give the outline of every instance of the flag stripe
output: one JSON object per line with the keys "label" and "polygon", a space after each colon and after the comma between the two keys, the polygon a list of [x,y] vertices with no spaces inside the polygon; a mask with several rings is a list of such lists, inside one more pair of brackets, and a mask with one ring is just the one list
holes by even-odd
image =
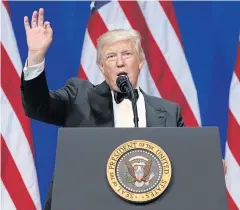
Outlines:
{"label": "flag stripe", "polygon": [[[194,83],[189,66],[188,65],[183,49],[175,32],[169,20],[158,1],[154,1],[148,2],[139,1],[140,8],[150,31],[156,44],[163,56],[168,66],[180,88],[180,90],[185,96],[188,103],[190,107],[193,112],[194,116],[200,125],[200,114],[196,89]],[[160,25],[158,26],[165,29],[160,31],[155,25]],[[147,11],[153,11],[150,13]],[[166,38],[166,33],[168,35]],[[175,56],[168,56],[173,55]]]}
{"label": "flag stripe", "polygon": [[26,210],[26,209],[30,210],[34,210],[36,209],[34,204],[24,183],[23,182],[21,175],[18,170],[16,166],[15,162],[10,153],[4,140],[2,135],[1,134],[2,155],[2,160],[3,158],[2,165],[2,171],[1,175],[3,182],[7,189],[11,197],[14,204],[18,210]]}
{"label": "flag stripe", "polygon": [[0,190],[1,196],[1,209],[4,210],[16,210],[16,208],[6,188],[3,182],[2,183],[2,178],[1,180],[1,192]]}
{"label": "flag stripe", "polygon": [[[37,179],[36,173],[33,156],[29,145],[21,125],[19,121],[6,96],[2,89],[0,89],[1,102],[2,106],[2,116],[1,120],[2,124],[2,135],[4,139],[10,153],[15,162],[16,166],[31,197],[36,206],[37,209],[41,209],[40,199],[39,195]],[[23,195],[19,194],[19,198]],[[3,161],[8,160],[3,158]]]}
{"label": "flag stripe", "polygon": [[2,69],[4,69],[4,71],[2,71],[2,83],[1,85],[16,114],[17,115],[26,136],[32,152],[33,154],[32,135],[31,137],[30,123],[24,112],[21,101],[20,84],[20,79],[17,74],[4,47],[2,45],[1,49],[2,65]]}
{"label": "flag stripe", "polygon": [[84,70],[83,69],[82,65],[81,64],[78,72],[78,76],[79,78],[87,80],[88,79],[86,75]]}
{"label": "flag stripe", "polygon": [[[21,99],[20,83],[20,79],[22,71],[22,65],[9,13],[5,6],[9,6],[6,1],[5,4],[1,3],[1,17],[3,32],[1,38],[2,81],[0,90],[1,94],[1,102],[3,111],[1,120],[2,124],[2,136],[1,140],[2,144],[5,144],[5,151],[2,155],[2,164],[5,166],[2,171],[3,176],[2,180],[6,188],[5,198],[8,205],[11,205],[11,199],[17,209],[34,209],[41,210],[41,206],[36,171],[33,156],[33,149],[31,132],[30,121],[26,116],[23,110]],[[6,198],[6,196],[10,196],[12,198]]]}
{"label": "flag stripe", "polygon": [[[191,126],[197,126],[198,124],[188,103],[187,102],[185,97],[179,87],[179,86],[171,72],[164,58],[150,32],[143,16],[137,2],[131,2],[119,1],[120,4],[131,25],[134,29],[138,30],[142,36],[148,38],[143,41],[143,47],[152,77],[160,93],[164,98],[178,103],[181,107],[183,115],[186,125]],[[132,8],[134,8],[134,12],[132,12]],[[155,59],[157,55],[158,59]]]}
{"label": "flag stripe", "polygon": [[230,88],[229,102],[229,106],[233,115],[240,126],[240,108],[239,110],[240,104],[240,82],[237,78],[236,74],[234,72],[233,75],[232,80]]}
{"label": "flag stripe", "polygon": [[[9,14],[10,11],[7,0],[6,0],[2,1],[2,2]],[[2,22],[1,21],[1,23],[2,23]]]}
{"label": "flag stripe", "polygon": [[231,210],[239,210],[232,198],[228,191],[227,192],[228,205],[228,209]]}
{"label": "flag stripe", "polygon": [[88,31],[92,41],[95,47],[97,47],[97,40],[99,36],[108,31],[108,30],[105,24],[101,18],[97,10],[92,17],[90,19],[88,26]]}
{"label": "flag stripe", "polygon": [[240,43],[239,41],[238,47],[238,51],[236,61],[235,73],[239,81],[240,81]]}
{"label": "flag stripe", "polygon": [[233,155],[238,163],[239,167],[240,165],[240,154],[239,150],[240,146],[240,124],[239,126],[236,120],[232,114],[231,110],[229,113],[229,120],[228,122],[230,126],[228,126],[228,144],[231,151]]}
{"label": "flag stripe", "polygon": [[[1,33],[1,42],[9,56],[10,59],[13,65],[15,70],[20,78],[21,75],[22,69],[22,63],[20,58],[19,53],[12,26],[10,17],[4,5],[2,3],[1,5],[1,28],[3,33]],[[7,4],[7,2],[4,3]]]}
{"label": "flag stripe", "polygon": [[106,5],[99,10],[99,13],[108,30],[121,29],[131,29],[131,26],[122,9],[118,1],[114,1]]}
{"label": "flag stripe", "polygon": [[[103,77],[102,73],[98,70],[98,67],[96,63],[96,49],[88,32],[88,30],[86,30],[84,41],[85,54],[82,54],[81,60],[81,64],[83,69],[86,70],[85,73],[90,82],[95,85],[102,81],[103,81]],[[89,55],[91,55],[91,59],[89,59]]]}
{"label": "flag stripe", "polygon": [[[107,31],[106,27],[103,22],[99,17],[99,13],[96,11],[91,17],[88,24],[88,27],[85,33],[84,42],[84,47],[83,45],[84,52],[82,53],[81,60],[81,64],[84,71],[88,79],[92,84],[96,85],[101,82],[103,81],[103,77],[102,73],[98,70],[98,66],[96,64],[96,58],[97,52],[96,54],[97,40],[98,38],[101,33],[105,33]],[[88,59],[90,54],[92,59]],[[95,59],[95,62],[93,62],[93,59]]]}
{"label": "flag stripe", "polygon": [[181,35],[178,25],[176,16],[174,11],[174,7],[172,1],[159,1],[159,2],[170,22],[182,46],[183,46],[182,43]]}
{"label": "flag stripe", "polygon": [[139,84],[141,84],[141,88],[146,92],[144,93],[157,97],[161,97],[161,96],[152,77],[149,70],[147,63],[148,62],[145,62],[143,67],[140,72],[139,79]]}
{"label": "flag stripe", "polygon": [[229,103],[228,126],[228,138],[226,142],[226,148],[225,157],[226,161],[227,171],[225,179],[226,179],[226,184],[228,192],[229,209],[231,210],[240,209],[240,178],[239,180],[240,174],[240,108],[239,110],[240,104],[240,84],[239,79],[237,75],[239,73],[240,51],[240,41],[238,44],[238,50],[237,54],[236,59],[235,71],[233,72],[229,96]]}
{"label": "flag stripe", "polygon": [[[240,178],[239,180],[240,174],[240,167],[232,153],[229,147],[228,142],[226,142],[226,154],[225,160],[226,158],[227,171],[225,179],[226,179],[226,186],[228,190],[230,196],[232,197],[233,201],[238,208],[240,208],[240,198],[239,194],[240,184]],[[235,140],[240,140],[236,138]]]}

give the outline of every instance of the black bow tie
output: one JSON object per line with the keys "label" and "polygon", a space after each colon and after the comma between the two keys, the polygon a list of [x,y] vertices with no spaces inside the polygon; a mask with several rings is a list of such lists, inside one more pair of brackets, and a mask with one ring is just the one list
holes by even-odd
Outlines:
{"label": "black bow tie", "polygon": [[[114,91],[114,98],[117,104],[121,103],[124,99],[129,99],[130,101],[130,99],[127,93],[120,92]],[[134,94],[137,102],[139,96],[138,91],[137,89],[132,90],[134,91]]]}

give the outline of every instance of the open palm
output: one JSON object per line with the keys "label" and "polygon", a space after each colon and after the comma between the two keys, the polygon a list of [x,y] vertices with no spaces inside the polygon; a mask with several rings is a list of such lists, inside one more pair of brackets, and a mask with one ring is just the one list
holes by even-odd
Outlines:
{"label": "open palm", "polygon": [[44,22],[44,11],[42,8],[38,10],[40,12],[34,11],[32,15],[31,26],[30,26],[27,15],[24,18],[24,23],[26,34],[28,47],[29,53],[37,53],[39,57],[40,56],[44,58],[46,52],[50,45],[52,41],[52,33],[53,35],[52,29],[49,22]]}

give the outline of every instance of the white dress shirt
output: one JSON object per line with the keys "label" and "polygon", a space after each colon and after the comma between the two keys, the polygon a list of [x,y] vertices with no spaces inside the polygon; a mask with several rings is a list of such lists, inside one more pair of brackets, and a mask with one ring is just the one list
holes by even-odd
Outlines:
{"label": "white dress shirt", "polygon": [[[133,114],[131,101],[128,99],[124,99],[121,103],[117,104],[115,101],[113,91],[111,91],[112,95],[113,106],[114,118],[114,126],[117,127],[134,127]],[[24,75],[24,80],[30,80],[35,78],[40,75],[43,71],[45,66],[45,59],[42,63],[32,66],[27,66],[27,61],[25,64],[24,71],[23,69]],[[139,96],[139,97],[137,101],[137,105],[139,122],[138,123],[139,127],[146,127],[146,116],[145,101],[143,95],[139,89],[139,87],[137,88]]]}
{"label": "white dress shirt", "polygon": [[[128,99],[124,99],[121,103],[117,104],[114,98],[113,90],[112,92],[111,90],[112,96],[113,105],[114,115],[114,123],[115,127],[134,127],[134,123],[133,119],[134,119],[131,101]],[[139,120],[138,125],[140,127],[146,127],[146,114],[145,103],[143,95],[139,89],[138,87],[137,89],[139,96],[137,103],[138,116]]]}

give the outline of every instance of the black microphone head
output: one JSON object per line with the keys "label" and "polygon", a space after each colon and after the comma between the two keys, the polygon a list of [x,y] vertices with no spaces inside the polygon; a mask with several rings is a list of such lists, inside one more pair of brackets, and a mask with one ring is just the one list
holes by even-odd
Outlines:
{"label": "black microphone head", "polygon": [[127,82],[127,75],[125,73],[118,75],[118,76],[116,80],[116,83],[121,92],[127,92],[127,87],[128,89]]}

